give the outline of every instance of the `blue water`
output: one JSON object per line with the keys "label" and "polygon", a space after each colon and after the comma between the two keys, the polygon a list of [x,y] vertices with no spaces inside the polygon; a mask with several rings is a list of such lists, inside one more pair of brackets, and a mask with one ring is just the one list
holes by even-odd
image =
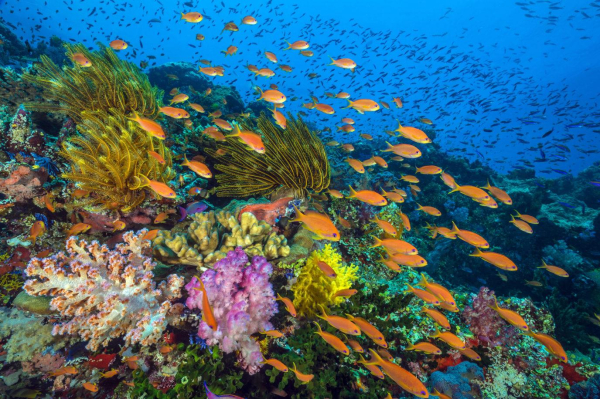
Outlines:
{"label": "blue water", "polygon": [[[102,1],[8,1],[1,2],[0,16],[15,26],[22,39],[35,43],[55,35],[67,41],[84,43],[94,48],[97,41],[106,44],[115,39],[126,40],[130,47],[119,55],[137,63],[147,60],[151,66],[183,60],[198,65],[201,58],[225,67],[225,76],[212,78],[216,84],[235,86],[247,103],[257,98],[253,85],[266,89],[273,82],[288,98],[285,109],[294,112],[305,111],[320,129],[328,127],[335,131],[344,116],[356,120],[356,132],[335,137],[341,143],[358,143],[360,133],[369,133],[375,137],[390,138],[383,131],[397,129],[396,118],[404,125],[425,127],[418,118],[431,118],[443,149],[484,163],[503,172],[525,167],[534,168],[540,176],[559,177],[562,171],[577,173],[600,159],[600,112],[597,106],[600,93],[600,66],[598,52],[600,48],[600,1],[479,1],[325,1],[308,0],[300,2],[252,1],[237,2],[169,1],[138,2]],[[326,98],[325,92],[336,93],[343,90],[350,93],[353,99],[364,98],[387,102],[392,108],[365,115],[342,109],[346,100]],[[286,41],[307,40],[315,54],[309,59],[294,51],[284,51]],[[302,108],[300,104],[310,102],[310,94],[335,108],[334,116]],[[359,64],[355,74],[329,65],[328,55],[335,58],[350,57]],[[273,69],[277,75],[272,78],[255,77],[244,66],[248,63]],[[180,20],[180,11],[200,11],[205,17],[201,23],[191,24]],[[288,74],[266,59],[264,51],[274,52],[282,63],[295,69]],[[221,32],[224,25],[232,20],[241,28],[238,32]],[[230,45],[238,46],[239,52],[231,58],[220,53]],[[241,25],[241,18],[253,15],[259,22],[254,26]],[[396,110],[391,97],[402,97],[404,108]],[[207,37],[203,42],[195,39],[197,32]],[[309,73],[316,73],[318,78],[308,78]]]}

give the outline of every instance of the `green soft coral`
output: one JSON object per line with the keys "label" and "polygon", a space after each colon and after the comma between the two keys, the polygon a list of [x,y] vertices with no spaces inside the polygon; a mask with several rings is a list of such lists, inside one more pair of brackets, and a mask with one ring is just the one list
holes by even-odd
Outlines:
{"label": "green soft coral", "polygon": [[[294,305],[299,315],[312,317],[320,310],[319,305],[326,307],[333,305],[339,305],[344,301],[344,297],[336,297],[335,295],[338,291],[350,288],[352,284],[358,277],[358,267],[352,264],[348,266],[343,265],[341,256],[329,243],[322,250],[313,252],[308,258],[298,277],[296,283],[291,287],[294,294]],[[331,278],[325,275],[318,265],[320,261],[324,262],[330,266],[337,274],[336,278]]]}

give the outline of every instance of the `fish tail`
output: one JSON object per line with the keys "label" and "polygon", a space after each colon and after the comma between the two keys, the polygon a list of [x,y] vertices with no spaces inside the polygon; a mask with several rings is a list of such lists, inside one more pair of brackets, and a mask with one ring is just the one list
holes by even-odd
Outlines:
{"label": "fish tail", "polygon": [[346,314],[347,318],[351,321],[353,321],[355,319],[354,316],[350,315],[351,314]]}
{"label": "fish tail", "polygon": [[317,317],[318,317],[325,320],[328,315],[327,314],[323,305],[319,304],[319,306],[321,309],[323,313],[323,315],[321,316],[317,315]]}
{"label": "fish tail", "polygon": [[517,213],[517,217],[520,217],[522,215],[516,210],[514,211]]}
{"label": "fish tail", "polygon": [[354,198],[356,195],[356,191],[351,187],[353,186],[349,185],[351,195],[346,198]]}
{"label": "fish tail", "polygon": [[476,247],[475,250],[475,252],[471,254],[468,255],[470,256],[476,257],[480,257],[480,256],[482,253],[479,248]]}
{"label": "fish tail", "polygon": [[350,99],[346,98],[346,99],[348,102],[348,106],[342,108],[342,109],[346,109],[351,107],[353,103],[352,102]]}
{"label": "fish tail", "polygon": [[291,222],[301,222],[304,216],[300,210],[293,204],[293,207],[295,211],[296,215],[297,216],[293,219],[289,221]]}
{"label": "fish tail", "polygon": [[150,185],[150,181],[149,178],[144,175],[140,173],[138,176],[138,177],[142,182],[143,186],[148,186]]}
{"label": "fish tail", "polygon": [[494,300],[494,304],[489,304],[487,305],[490,309],[495,310],[499,309],[498,302],[497,304],[497,299],[495,295],[493,295]]}
{"label": "fish tail", "polygon": [[373,248],[381,246],[383,244],[382,239],[381,241],[378,237],[372,236],[374,239],[375,240],[375,244],[374,244],[370,247]]}
{"label": "fish tail", "polygon": [[183,12],[181,12],[181,19],[184,19],[185,16]]}
{"label": "fish tail", "polygon": [[375,359],[375,363],[374,361],[373,364],[378,365],[382,364],[383,362],[383,360],[376,351],[371,348],[369,350],[371,353],[372,357],[376,358]]}
{"label": "fish tail", "polygon": [[403,128],[399,121],[399,120],[396,119],[399,125],[399,126],[395,131],[399,132],[401,135],[401,132]]}
{"label": "fish tail", "polygon": [[383,152],[388,152],[393,151],[393,145],[392,145],[388,142],[386,140],[386,144],[388,145],[388,148],[384,150],[381,151]]}
{"label": "fish tail", "polygon": [[447,194],[450,194],[454,192],[459,191],[460,187],[461,186],[457,183],[455,183],[456,185],[456,187]]}
{"label": "fish tail", "polygon": [[322,330],[318,322],[314,321],[313,323],[316,325],[320,333],[321,331],[322,333]]}
{"label": "fish tail", "polygon": [[453,228],[452,229],[453,232],[458,233],[459,231],[459,230],[454,221],[452,221]]}
{"label": "fish tail", "polygon": [[277,295],[276,300],[283,300],[283,296],[282,298],[281,296],[278,292]]}
{"label": "fish tail", "polygon": [[418,285],[421,285],[426,287],[428,284],[428,282],[424,274],[425,273],[421,273],[421,280]]}
{"label": "fish tail", "polygon": [[487,185],[484,187],[483,188],[488,190],[491,189],[491,184],[490,186],[489,178],[487,181]]}
{"label": "fish tail", "polygon": [[288,43],[288,48],[287,48],[283,50],[287,50],[291,49],[292,46],[290,42],[286,40],[287,45]]}
{"label": "fish tail", "polygon": [[410,342],[407,347],[406,346],[405,350],[410,351],[415,349],[415,348]]}
{"label": "fish tail", "polygon": [[417,204],[418,206],[417,210],[422,210],[423,209],[422,204],[421,206],[418,202]]}
{"label": "fish tail", "polygon": [[381,188],[382,194],[382,196],[386,197],[388,194],[383,188]]}
{"label": "fish tail", "polygon": [[328,65],[335,65],[335,60],[332,58],[334,57],[328,56],[331,60],[332,61],[331,64]]}
{"label": "fish tail", "polygon": [[437,327],[436,325],[435,329],[434,334],[429,337],[435,338],[439,336],[440,334],[440,332],[438,328]]}

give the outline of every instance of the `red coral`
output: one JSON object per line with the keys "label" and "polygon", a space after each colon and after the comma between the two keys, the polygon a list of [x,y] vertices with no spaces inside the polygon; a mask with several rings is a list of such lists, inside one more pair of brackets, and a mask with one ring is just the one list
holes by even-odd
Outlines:
{"label": "red coral", "polygon": [[117,354],[100,354],[89,358],[88,363],[90,367],[95,368],[107,370],[116,358]]}
{"label": "red coral", "polygon": [[9,163],[5,168],[3,172],[8,176],[0,180],[0,193],[12,198],[17,202],[21,203],[40,195],[40,190],[48,178],[48,174],[45,168],[33,169],[26,165],[20,165],[13,163]]}
{"label": "red coral", "polygon": [[447,355],[449,356],[440,357],[436,358],[437,366],[433,371],[440,371],[444,372],[446,371],[448,367],[452,367],[458,365],[464,360],[459,356]]}
{"label": "red coral", "polygon": [[558,359],[554,357],[550,357],[546,359],[546,361],[548,366],[550,367],[557,364],[561,366],[563,370],[562,374],[569,384],[571,386],[577,383],[588,380],[585,376],[583,376],[577,372],[577,368],[582,366],[582,363],[572,364],[563,363]]}
{"label": "red coral", "polygon": [[264,204],[251,204],[247,205],[240,210],[238,217],[241,221],[241,215],[246,212],[253,213],[255,217],[259,220],[263,220],[271,225],[275,225],[276,219],[280,217],[285,215],[289,203],[294,197],[285,197],[273,202]]}

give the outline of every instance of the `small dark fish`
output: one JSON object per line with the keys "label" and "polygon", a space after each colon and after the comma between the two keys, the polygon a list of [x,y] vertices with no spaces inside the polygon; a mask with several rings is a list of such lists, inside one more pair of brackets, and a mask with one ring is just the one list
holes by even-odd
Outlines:
{"label": "small dark fish", "polygon": [[558,203],[563,206],[571,209],[575,209],[575,206],[572,205],[564,202],[559,201]]}

